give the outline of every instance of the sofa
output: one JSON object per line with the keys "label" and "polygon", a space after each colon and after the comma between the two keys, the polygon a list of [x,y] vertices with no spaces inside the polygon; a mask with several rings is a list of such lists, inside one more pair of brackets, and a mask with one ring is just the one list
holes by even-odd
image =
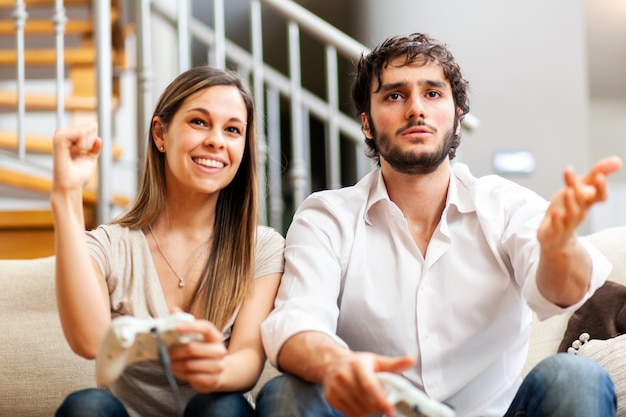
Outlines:
{"label": "sofa", "polygon": [[[77,357],[69,348],[64,338],[56,310],[54,283],[54,257],[24,260],[0,260],[0,307],[2,311],[0,322],[0,417],[28,416],[33,417],[50,417],[66,395],[75,390],[94,386],[94,362]],[[543,358],[556,352],[568,325],[570,315],[562,315],[540,322],[535,320],[532,327],[530,349],[525,372]],[[618,226],[594,233],[586,237],[615,265],[610,280],[626,285],[626,226]],[[276,370],[268,365],[257,387],[261,386],[265,380],[275,374]]]}

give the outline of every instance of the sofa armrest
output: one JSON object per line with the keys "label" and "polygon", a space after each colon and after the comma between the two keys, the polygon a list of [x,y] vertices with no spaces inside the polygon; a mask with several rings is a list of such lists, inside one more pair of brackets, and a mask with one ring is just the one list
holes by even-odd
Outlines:
{"label": "sofa armrest", "polygon": [[4,416],[51,416],[63,400],[70,392],[95,385],[94,370],[94,363],[80,358],[71,351],[63,335],[56,307],[54,280],[54,257],[25,260],[0,260],[0,303],[3,313],[0,323],[0,370],[3,382],[0,389],[0,410]]}

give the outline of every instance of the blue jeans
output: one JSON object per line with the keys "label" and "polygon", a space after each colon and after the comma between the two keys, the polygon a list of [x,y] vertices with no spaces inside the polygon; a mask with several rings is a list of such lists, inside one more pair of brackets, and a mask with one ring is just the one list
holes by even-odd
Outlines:
{"label": "blue jeans", "polygon": [[511,404],[504,417],[522,417],[526,416],[539,417],[547,416],[554,417],[568,416],[575,417],[589,416],[616,417],[617,399],[613,383],[608,374],[601,366],[591,359],[566,353],[560,353],[543,360],[527,375]]}
{"label": "blue jeans", "polygon": [[[112,394],[107,391],[93,388],[74,392],[67,397],[56,412],[55,417],[129,417],[128,413],[121,402]],[[255,413],[252,407],[241,393],[212,393],[210,394],[197,394],[190,400],[185,409],[183,416],[188,417],[254,417]]]}
{"label": "blue jeans", "polygon": [[101,389],[92,388],[74,392],[67,397],[55,413],[55,417],[86,417],[90,416],[97,417],[129,417],[129,415],[121,402],[111,393]]}
{"label": "blue jeans", "polygon": [[[612,381],[604,369],[591,359],[563,353],[551,356],[538,364],[526,377],[504,417],[596,417],[615,417],[617,401]],[[342,417],[342,414],[332,409],[325,400],[321,387],[307,382],[292,375],[285,374],[277,377],[268,382],[259,393],[257,399],[257,414],[261,417]]]}

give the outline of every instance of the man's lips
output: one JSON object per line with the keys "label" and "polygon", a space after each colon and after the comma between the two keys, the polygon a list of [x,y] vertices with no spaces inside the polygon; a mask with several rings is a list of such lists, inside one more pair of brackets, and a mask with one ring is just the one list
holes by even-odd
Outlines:
{"label": "man's lips", "polygon": [[429,129],[422,127],[412,127],[401,132],[401,135],[407,136],[405,135],[424,134],[432,134],[433,132]]}

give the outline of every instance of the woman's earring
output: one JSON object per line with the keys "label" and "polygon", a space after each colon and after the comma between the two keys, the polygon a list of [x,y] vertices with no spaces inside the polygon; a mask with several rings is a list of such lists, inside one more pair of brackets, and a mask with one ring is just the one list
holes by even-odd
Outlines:
{"label": "woman's earring", "polygon": [[162,152],[164,151],[164,147],[162,146],[158,149]]}

